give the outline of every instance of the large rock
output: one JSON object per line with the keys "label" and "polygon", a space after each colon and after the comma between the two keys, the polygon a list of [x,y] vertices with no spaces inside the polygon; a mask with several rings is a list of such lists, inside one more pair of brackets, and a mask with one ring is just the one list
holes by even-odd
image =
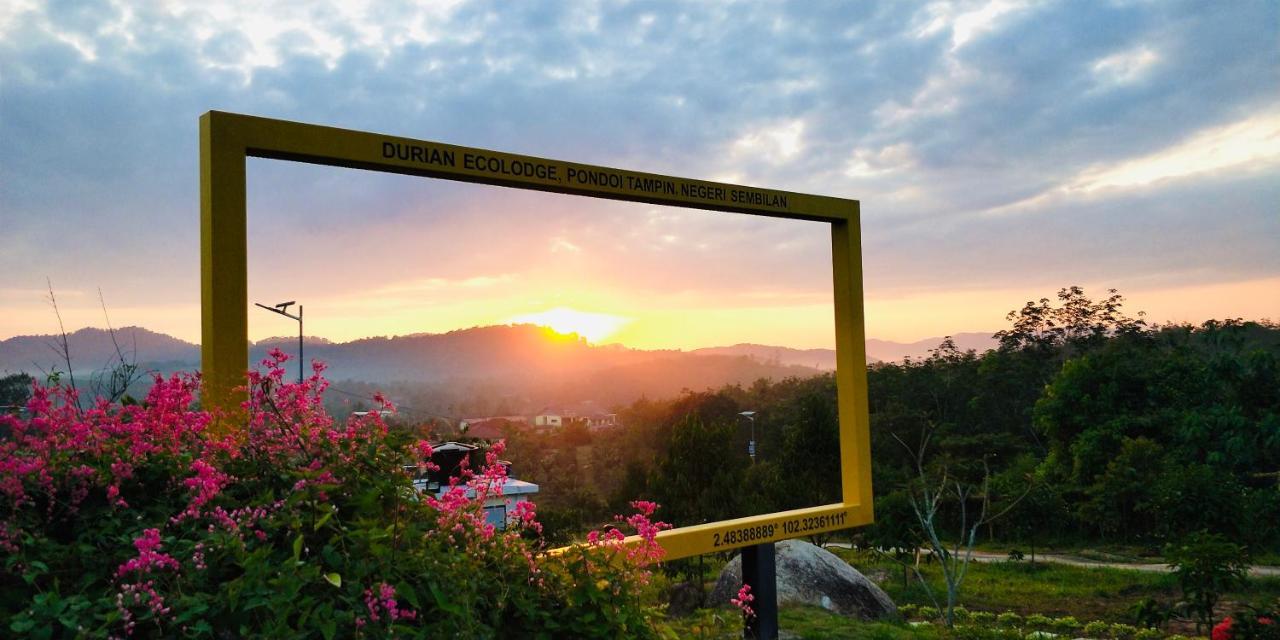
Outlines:
{"label": "large rock", "polygon": [[[831,552],[802,540],[786,540],[776,544],[776,574],[779,605],[798,604],[817,606],[841,614],[865,620],[879,619],[896,614],[896,606],[884,591],[868,578]],[[731,598],[735,597],[741,585],[741,555],[731,560],[722,571],[714,589],[708,597],[707,606],[728,606]]]}

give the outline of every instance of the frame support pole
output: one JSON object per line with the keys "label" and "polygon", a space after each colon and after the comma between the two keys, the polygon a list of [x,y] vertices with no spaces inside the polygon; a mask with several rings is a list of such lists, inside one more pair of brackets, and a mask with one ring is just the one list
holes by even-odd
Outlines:
{"label": "frame support pole", "polygon": [[[235,390],[245,385],[244,375],[248,367],[247,243],[245,150],[242,139],[225,116],[213,112],[200,117],[200,177],[202,364],[202,405],[207,409],[222,410],[230,417],[237,413],[247,394]],[[229,429],[232,422],[214,429]]]}
{"label": "frame support pole", "polygon": [[751,605],[756,615],[745,622],[743,636],[745,640],[777,640],[779,634],[776,571],[775,543],[767,543],[743,548],[741,555],[742,583],[750,585],[754,599]]}

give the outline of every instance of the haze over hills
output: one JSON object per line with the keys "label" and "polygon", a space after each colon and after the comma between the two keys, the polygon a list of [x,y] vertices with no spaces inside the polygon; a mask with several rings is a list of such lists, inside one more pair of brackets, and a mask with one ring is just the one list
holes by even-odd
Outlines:
{"label": "haze over hills", "polygon": [[[114,343],[108,330],[97,328],[84,328],[66,335],[73,366],[76,373],[97,371],[117,361],[117,344],[126,361],[133,360],[150,368],[165,370],[189,369],[200,362],[199,346],[168,335],[133,326],[116,329]],[[27,335],[0,340],[0,374],[23,371],[34,374],[56,370],[65,371],[67,367],[61,354],[61,337],[54,335]]]}
{"label": "haze over hills", "polygon": [[[326,361],[330,379],[368,382],[468,386],[480,385],[506,393],[569,400],[582,394],[574,389],[587,386],[594,398],[625,400],[645,395],[656,397],[729,384],[747,384],[762,377],[806,376],[834,369],[834,350],[747,344],[682,351],[633,349],[620,345],[594,345],[575,335],[565,335],[534,325],[501,325],[456,330],[449,333],[367,338],[343,343],[307,337],[306,358]],[[198,369],[199,346],[139,327],[117,329],[114,344],[108,331],[89,327],[67,335],[76,374],[96,372],[116,361],[116,343],[128,361],[135,360],[143,369],[165,371]],[[60,356],[58,336],[18,336],[0,342],[0,373],[26,371],[34,374],[66,368]],[[909,343],[875,340],[867,341],[869,361],[923,357],[942,340],[938,338]],[[251,344],[251,362],[261,361],[274,346],[292,354],[296,352],[296,338],[278,337]],[[983,350],[995,345],[988,334],[960,334],[954,337],[959,347]]]}
{"label": "haze over hills", "polygon": [[[699,355],[720,355],[747,356],[763,362],[810,367],[832,371],[835,367],[835,351],[831,349],[797,349],[786,347],[743,343],[726,347],[712,347],[696,349],[688,352]],[[876,339],[867,339],[866,346],[868,362],[897,362],[909,357],[914,360],[928,358],[930,350],[937,348],[944,338],[936,337],[907,343]],[[951,337],[959,350],[964,351],[972,349],[980,353],[996,347],[998,343],[992,337],[992,333],[970,332],[956,334]]]}

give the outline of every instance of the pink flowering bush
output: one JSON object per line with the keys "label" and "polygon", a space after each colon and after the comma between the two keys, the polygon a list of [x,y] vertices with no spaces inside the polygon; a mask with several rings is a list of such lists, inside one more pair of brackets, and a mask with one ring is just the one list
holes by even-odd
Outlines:
{"label": "pink flowering bush", "polygon": [[653,503],[633,502],[636,513],[617,522],[636,534],[629,538],[616,526],[590,535],[588,543],[563,552],[547,552],[533,505],[518,504],[505,531],[496,530],[484,517],[483,500],[500,494],[506,468],[497,461],[502,445],[489,452],[483,468],[462,473],[440,496],[417,493],[403,467],[432,468],[430,444],[387,429],[377,412],[340,423],[324,412],[322,365],[302,384],[285,382],[284,355],[277,352],[248,378],[249,399],[238,416],[216,415],[194,408],[200,377],[187,374],[158,379],[142,403],[78,408],[71,389],[35,386],[25,417],[0,417],[0,635],[24,637],[566,637],[643,637],[655,635],[654,612],[640,603],[650,575],[645,567],[660,558]]}

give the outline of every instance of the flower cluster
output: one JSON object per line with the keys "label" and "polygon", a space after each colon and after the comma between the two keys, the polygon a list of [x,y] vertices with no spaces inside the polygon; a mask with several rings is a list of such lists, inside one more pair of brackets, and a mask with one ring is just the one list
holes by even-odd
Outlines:
{"label": "flower cluster", "polygon": [[756,615],[751,605],[755,598],[751,592],[751,588],[749,584],[744,583],[738,592],[736,597],[730,599],[730,603],[739,609],[745,619],[751,619]]}
{"label": "flower cluster", "polygon": [[[396,594],[395,588],[384,582],[379,584],[376,594],[372,589],[365,589],[364,594],[364,600],[368,615],[368,619],[374,622],[382,620],[384,616],[388,621],[405,620],[414,620],[417,616],[417,612],[411,609],[399,606],[395,598]],[[363,622],[358,617],[356,626],[364,626]]]}
{"label": "flower cluster", "polygon": [[[1229,615],[1211,629],[1211,640],[1245,640],[1262,635],[1270,637],[1280,636],[1280,631],[1277,631],[1273,619],[1266,615],[1252,615],[1246,614],[1242,620],[1235,620]],[[1241,633],[1243,627],[1244,633]]]}
{"label": "flower cluster", "polygon": [[[513,502],[504,531],[485,520],[484,501],[502,497],[507,475],[502,442],[490,448],[476,471],[465,465],[440,495],[417,493],[405,468],[438,471],[429,442],[390,432],[379,411],[337,422],[323,410],[323,364],[301,383],[287,382],[284,353],[273,351],[260,370],[249,372],[241,412],[213,413],[197,409],[199,375],[158,376],[141,403],[79,405],[74,389],[35,385],[25,415],[0,415],[0,549],[14,560],[0,567],[0,618],[16,633],[74,623],[93,636],[213,637],[295,635],[319,629],[346,629],[338,635],[377,633],[423,637],[491,637],[564,627],[564,615],[548,613],[575,606],[584,620],[604,621],[635,636],[643,618],[635,589],[647,579],[646,565],[662,557],[656,535],[669,525],[653,520],[656,504],[633,502],[636,513],[616,520],[636,532],[630,539],[616,528],[590,534],[593,562],[575,563],[546,552],[533,502]],[[572,589],[603,585],[610,600],[572,599]],[[607,635],[609,628],[586,632],[582,627],[574,636]],[[486,617],[471,612],[504,608]],[[378,406],[395,410],[384,397]],[[311,609],[295,611],[303,599]]]}
{"label": "flower cluster", "polygon": [[163,546],[159,530],[152,528],[144,531],[142,536],[134,540],[133,543],[139,554],[118,567],[117,576],[125,576],[133,572],[150,573],[155,569],[167,569],[178,570],[181,566],[173,557],[158,550]]}

